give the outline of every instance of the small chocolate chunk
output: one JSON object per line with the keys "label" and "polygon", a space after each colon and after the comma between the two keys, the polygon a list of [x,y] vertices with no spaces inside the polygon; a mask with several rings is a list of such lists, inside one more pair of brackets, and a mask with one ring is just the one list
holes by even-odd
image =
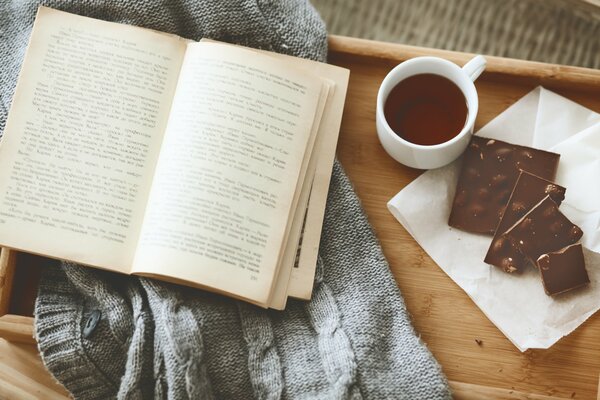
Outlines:
{"label": "small chocolate chunk", "polygon": [[541,255],[558,250],[575,243],[582,237],[582,230],[566,218],[558,209],[556,203],[548,196],[547,196],[530,210],[527,214],[504,234],[510,240],[513,247],[519,251],[534,264]]}
{"label": "small chocolate chunk", "polygon": [[573,244],[559,251],[541,255],[537,260],[537,264],[539,268],[542,279],[545,292],[549,295],[556,295],[587,284],[590,282],[585,266],[585,263],[581,244]]}
{"label": "small chocolate chunk", "polygon": [[459,206],[464,206],[467,202],[468,198],[468,194],[467,191],[464,190],[456,194],[454,201],[455,204]]}
{"label": "small chocolate chunk", "polygon": [[509,202],[509,206],[511,211],[517,215],[521,216],[525,214],[527,210],[527,207],[524,202],[520,201],[516,201],[514,202]]}
{"label": "small chocolate chunk", "polygon": [[477,191],[477,195],[483,200],[489,199],[490,193],[489,189],[485,188],[481,188]]}
{"label": "small chocolate chunk", "polygon": [[[509,244],[509,241],[503,234],[522,217],[534,206],[541,201],[544,197],[549,196],[558,206],[564,199],[566,188],[527,172],[522,171],[519,175],[501,220],[498,225],[493,239],[486,255],[485,262],[499,267],[507,272],[515,271],[522,271],[525,266],[529,263],[525,257],[523,257],[517,249]],[[512,269],[508,271],[505,267],[507,258],[512,258]],[[523,224],[531,223],[523,220]],[[499,246],[497,242],[503,243]]]}
{"label": "small chocolate chunk", "polygon": [[502,162],[507,160],[508,159],[512,158],[513,154],[512,150],[508,148],[501,148],[496,151],[496,156],[499,162]]}
{"label": "small chocolate chunk", "polygon": [[491,181],[492,182],[488,185],[493,188],[497,188],[506,187],[508,183],[508,179],[507,175],[503,174],[497,174],[492,177]]}
{"label": "small chocolate chunk", "polygon": [[505,257],[501,262],[501,267],[505,272],[510,273],[514,272],[517,270],[517,266],[513,257]]}
{"label": "small chocolate chunk", "polygon": [[455,199],[448,222],[450,226],[470,232],[477,233],[493,234],[503,212],[502,207],[504,208],[521,169],[546,179],[552,180],[555,175],[560,155],[536,149],[520,146],[497,140],[474,136],[464,154],[462,167],[457,186],[456,195],[461,199]]}

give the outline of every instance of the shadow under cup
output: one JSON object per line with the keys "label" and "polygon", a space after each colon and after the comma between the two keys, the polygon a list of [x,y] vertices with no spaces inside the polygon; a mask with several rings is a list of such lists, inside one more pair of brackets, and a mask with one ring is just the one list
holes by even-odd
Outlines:
{"label": "shadow under cup", "polygon": [[481,64],[475,72],[466,69],[470,62],[463,68],[449,61],[435,57],[418,57],[406,61],[394,68],[385,78],[378,92],[376,122],[379,139],[387,153],[398,162],[413,168],[428,169],[444,166],[459,157],[467,146],[471,136],[478,108],[478,97],[473,81],[485,66],[485,61],[481,56]]}

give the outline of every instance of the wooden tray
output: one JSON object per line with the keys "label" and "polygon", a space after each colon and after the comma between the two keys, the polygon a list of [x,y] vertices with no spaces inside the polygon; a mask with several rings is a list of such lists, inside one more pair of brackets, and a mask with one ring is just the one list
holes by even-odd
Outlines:
{"label": "wooden tray", "polygon": [[[600,314],[593,316],[573,333],[547,350],[530,350],[521,354],[482,313],[461,289],[450,280],[435,264],[386,209],[387,201],[422,172],[405,167],[395,162],[386,154],[377,140],[374,121],[376,97],[379,84],[390,69],[405,59],[423,55],[434,55],[446,58],[462,66],[472,55],[333,36],[330,40],[329,62],[351,69],[350,82],[338,149],[338,156],[352,181],[384,250],[413,320],[414,326],[440,363],[451,382],[455,397],[459,399],[596,399],[600,369]],[[476,82],[480,100],[480,108],[475,127],[480,127],[539,84],[600,113],[600,71],[492,57],[488,57],[488,69]],[[8,339],[32,343],[32,309],[40,270],[52,261],[4,250],[0,257],[0,335]]]}

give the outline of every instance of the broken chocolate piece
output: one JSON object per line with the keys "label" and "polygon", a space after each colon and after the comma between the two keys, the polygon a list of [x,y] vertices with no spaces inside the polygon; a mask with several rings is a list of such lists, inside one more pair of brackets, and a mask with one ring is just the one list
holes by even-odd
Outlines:
{"label": "broken chocolate piece", "polygon": [[560,155],[546,151],[520,146],[497,140],[474,136],[464,154],[462,167],[457,186],[454,202],[448,224],[453,227],[470,232],[479,233],[493,234],[502,214],[521,169],[543,178],[550,180],[554,179]]}
{"label": "broken chocolate piece", "polygon": [[587,284],[590,282],[585,266],[585,263],[581,244],[576,244],[567,247],[559,251],[541,255],[537,261],[546,294],[551,295],[556,295]]}
{"label": "broken chocolate piece", "polygon": [[519,251],[533,263],[535,263],[541,255],[549,253],[565,247],[575,243],[580,239],[583,233],[581,229],[570,221],[565,215],[560,212],[556,203],[552,200],[550,196],[547,196],[535,206],[507,231],[504,236],[508,238],[511,246],[515,247]]}
{"label": "broken chocolate piece", "polygon": [[510,245],[509,239],[504,236],[504,233],[522,217],[534,206],[541,201],[544,197],[549,196],[558,206],[564,199],[566,188],[532,174],[525,171],[521,171],[497,228],[485,258],[485,262],[502,268],[506,272],[522,271],[525,266],[529,263],[526,258],[520,253],[516,247]]}

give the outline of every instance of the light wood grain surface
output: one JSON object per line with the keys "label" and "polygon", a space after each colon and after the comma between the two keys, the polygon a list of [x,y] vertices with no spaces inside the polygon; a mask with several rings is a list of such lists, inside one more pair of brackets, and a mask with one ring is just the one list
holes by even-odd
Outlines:
{"label": "light wood grain surface", "polygon": [[[337,155],[352,181],[384,250],[418,332],[441,364],[450,380],[536,395],[595,400],[600,370],[600,314],[596,314],[570,335],[548,350],[530,350],[521,354],[483,314],[468,297],[429,257],[387,210],[386,202],[422,172],[397,163],[386,154],[377,139],[374,120],[377,88],[387,72],[402,60],[419,55],[438,55],[462,65],[469,59],[470,55],[334,37],[330,41],[330,62],[352,69]],[[540,83],[596,111],[600,111],[600,71],[558,66],[489,57],[487,71],[476,82],[481,104],[475,127],[479,128]]]}
{"label": "light wood grain surface", "polygon": [[0,338],[0,399],[12,400],[29,399],[68,399],[68,392],[54,380],[44,368],[35,346],[22,344],[18,344],[7,341],[6,339]]}
{"label": "light wood grain surface", "polygon": [[[416,329],[439,361],[450,380],[455,398],[460,400],[507,399],[555,400],[560,399],[597,399],[600,369],[600,315],[595,315],[573,333],[548,350],[530,350],[521,354],[481,312],[458,286],[443,273],[386,209],[386,202],[422,172],[400,165],[387,156],[376,138],[374,115],[376,94],[379,84],[387,72],[402,60],[420,55],[438,55],[462,65],[470,55],[338,37],[331,37],[330,42],[330,62],[346,67],[352,70],[338,149],[338,156],[353,183],[389,261],[392,271],[401,290]],[[600,71],[488,57],[488,70],[476,83],[480,99],[480,110],[476,125],[480,127],[540,83],[590,108],[600,111]],[[35,346],[0,339],[0,398],[65,398],[66,393],[43,368]],[[19,255],[18,265],[28,266],[19,270],[13,280],[12,304],[0,313],[31,315],[36,279],[41,267],[39,258]],[[32,319],[6,315],[0,318],[0,330],[14,341],[31,342]],[[3,278],[0,270],[0,297],[9,295],[2,288]]]}
{"label": "light wood grain surface", "polygon": [[0,316],[9,313],[9,308],[11,295],[13,291],[13,283],[14,279],[16,255],[15,252],[9,251],[2,251],[0,254]]}

